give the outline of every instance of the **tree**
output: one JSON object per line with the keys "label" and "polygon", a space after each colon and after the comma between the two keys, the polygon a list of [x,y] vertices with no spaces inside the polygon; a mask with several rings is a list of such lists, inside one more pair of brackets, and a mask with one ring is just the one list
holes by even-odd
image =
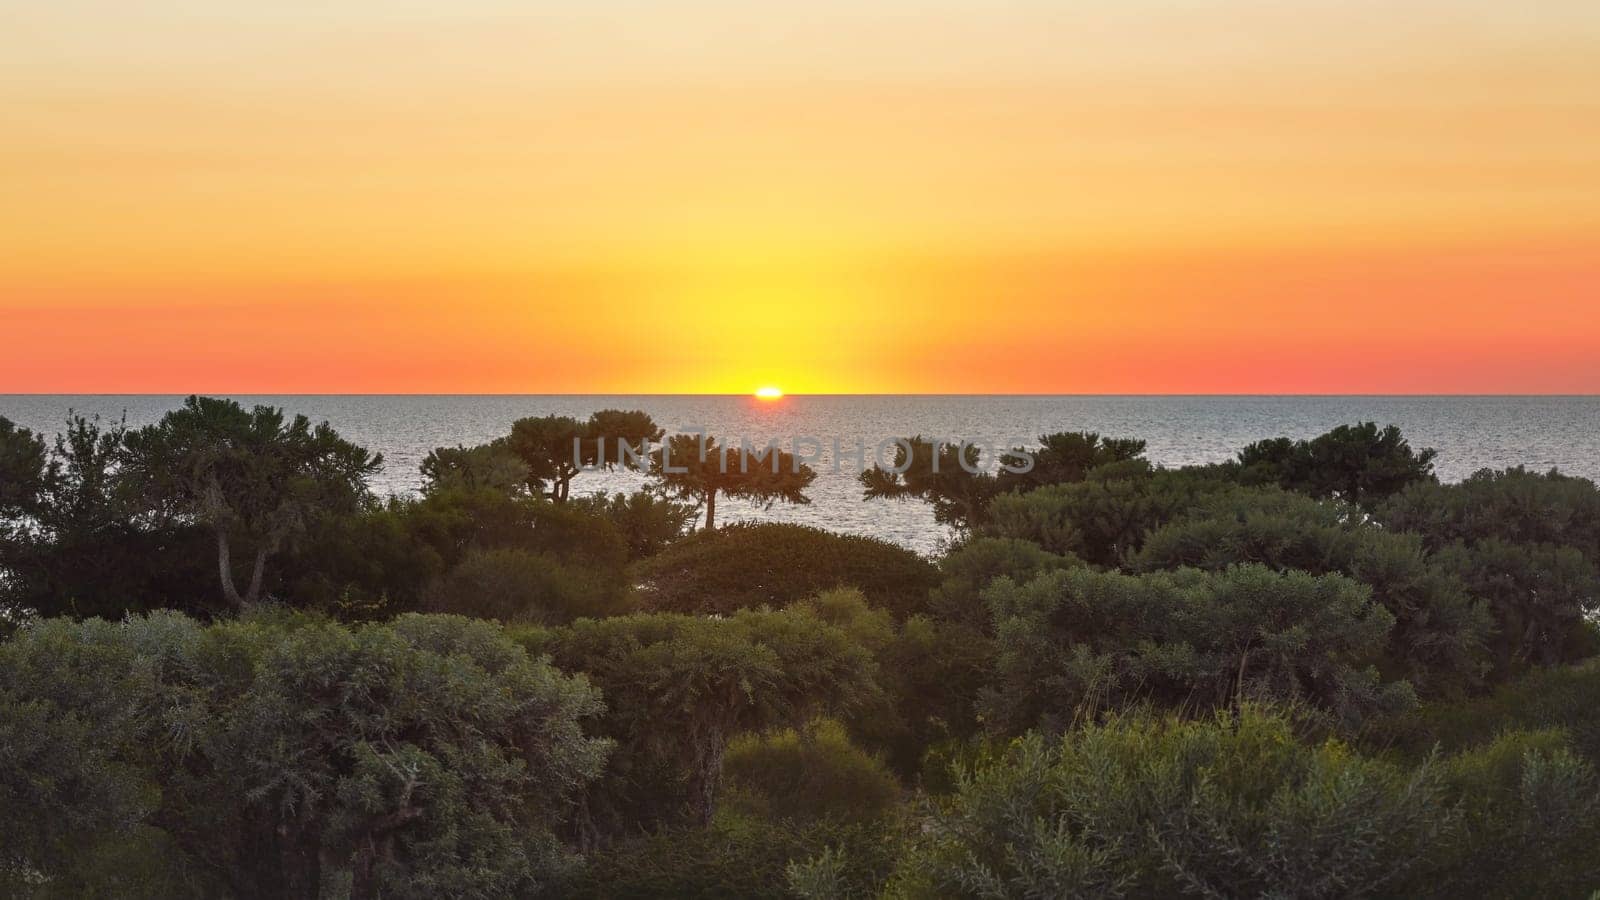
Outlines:
{"label": "tree", "polygon": [[587,797],[580,837],[584,845],[604,844],[629,831],[709,822],[716,808],[724,755],[729,741],[739,732],[801,725],[818,715],[845,713],[877,696],[871,655],[842,632],[799,610],[746,611],[718,619],[662,613],[579,620],[564,628],[524,631],[520,638],[533,654],[547,654],[562,671],[584,674],[605,693],[606,705],[602,733],[618,743],[605,775]]}
{"label": "tree", "polygon": [[1252,488],[1216,494],[1176,520],[1147,534],[1141,549],[1127,559],[1128,568],[1139,572],[1194,567],[1216,572],[1245,563],[1262,564],[1279,571],[1302,571],[1317,575],[1339,573],[1371,587],[1374,599],[1394,616],[1394,626],[1388,638],[1386,671],[1401,673],[1427,694],[1458,694],[1477,687],[1486,668],[1484,649],[1492,624],[1482,602],[1460,577],[1467,567],[1430,556],[1419,536],[1394,532],[1371,524],[1358,508],[1339,501],[1321,500],[1275,488]]}
{"label": "tree", "polygon": [[[349,897],[532,896],[561,876],[574,861],[558,840],[576,794],[599,773],[608,749],[605,741],[583,735],[584,722],[601,709],[597,692],[511,644],[497,625],[457,617],[416,615],[350,628],[305,617],[255,614],[207,627],[177,614],[165,613],[118,622],[46,620],[0,646],[0,735],[16,727],[28,740],[0,744],[0,837],[6,837],[1,879],[17,864],[49,876],[84,872],[108,844],[132,841],[153,830],[163,840],[143,845],[168,854],[168,867],[183,872],[187,895],[262,898],[318,896],[326,884],[345,884]],[[118,873],[85,896],[126,896],[125,873]],[[49,750],[79,755],[40,759]]]}
{"label": "tree", "polygon": [[997,471],[984,471],[979,447],[969,444],[953,445],[917,436],[898,443],[893,467],[876,466],[859,474],[865,499],[919,499],[932,504],[937,522],[966,530],[985,524],[991,502],[1002,494],[1030,491],[1047,485],[1082,481],[1096,467],[1141,459],[1146,444],[1143,440],[1103,438],[1094,432],[1060,432],[1040,436],[1038,449],[1014,448],[1001,454]]}
{"label": "tree", "polygon": [[1292,441],[1286,437],[1262,441],[1247,446],[1238,454],[1241,481],[1246,484],[1275,484],[1283,488],[1324,498],[1334,497],[1365,506],[1376,504],[1415,483],[1433,481],[1434,449],[1413,450],[1396,425],[1380,429],[1374,422],[1344,425],[1309,440]]}
{"label": "tree", "polygon": [[980,448],[973,445],[953,445],[937,442],[919,435],[897,444],[895,460],[892,467],[875,466],[860,473],[858,479],[864,490],[863,499],[920,499],[932,505],[936,522],[961,529],[968,529],[982,522],[990,501],[1001,491],[996,474],[981,469]]}
{"label": "tree", "polygon": [[568,500],[572,480],[585,468],[595,467],[607,469],[618,466],[618,460],[630,455],[643,463],[648,443],[661,439],[663,431],[645,412],[608,409],[593,413],[585,423],[568,416],[527,417],[516,421],[509,436],[496,441],[494,445],[508,449],[527,465],[526,483],[531,491],[544,494],[558,503]]}
{"label": "tree", "polygon": [[1343,576],[1278,573],[1256,564],[1211,573],[1190,569],[1133,576],[1077,568],[1048,572],[1023,585],[1002,578],[985,591],[995,622],[997,658],[983,709],[995,729],[1014,734],[1036,726],[1061,731],[1083,716],[1145,700],[1173,708],[1219,709],[1246,700],[1308,704],[1335,724],[1351,728],[1372,714],[1414,706],[1414,693],[1406,681],[1382,684],[1372,663],[1394,623],[1391,613],[1370,601],[1370,589]]}
{"label": "tree", "polygon": [[627,543],[630,559],[639,560],[655,555],[683,537],[687,529],[696,517],[697,511],[693,506],[657,496],[647,491],[637,491],[630,494],[618,493],[610,495],[599,493],[574,501],[574,506],[610,521]]}
{"label": "tree", "polygon": [[509,494],[522,488],[527,482],[529,471],[523,460],[500,443],[469,447],[461,446],[436,448],[425,457],[420,467],[423,480],[422,492],[427,495],[443,491],[493,490]]}
{"label": "tree", "polygon": [[[9,521],[10,536],[0,538],[0,608],[42,615],[104,616],[113,619],[163,606],[176,606],[199,613],[211,613],[213,570],[202,564],[211,542],[206,534],[192,525],[145,516],[120,463],[126,429],[120,421],[103,425],[99,420],[71,414],[64,431],[56,436],[44,470],[41,490],[33,494],[27,514]],[[0,533],[8,526],[0,520]]]}
{"label": "tree", "polygon": [[1543,474],[1517,466],[1503,470],[1482,469],[1456,485],[1423,482],[1412,485],[1375,511],[1378,519],[1391,528],[1419,533],[1435,550],[1459,542],[1469,545],[1492,538],[1519,544],[1545,544],[1574,547],[1600,566],[1600,489],[1590,480],[1562,474],[1555,469]]}
{"label": "tree", "polygon": [[1054,554],[1073,554],[1092,564],[1109,567],[1120,566],[1124,556],[1137,550],[1150,531],[1186,512],[1213,494],[1239,489],[1233,483],[1208,470],[1152,469],[1142,462],[1107,465],[1094,470],[1084,481],[1044,486],[1031,492],[1002,495],[993,502],[987,523],[979,531],[980,535],[1029,541]]}
{"label": "tree", "polygon": [[49,474],[46,446],[42,435],[36,435],[28,429],[18,427],[10,420],[0,415],[0,522],[35,513],[46,486]]}
{"label": "tree", "polygon": [[[266,561],[318,516],[355,511],[366,492],[366,479],[380,468],[383,459],[339,437],[327,422],[313,427],[304,415],[286,422],[283,410],[264,405],[247,410],[233,400],[190,396],[179,410],[168,413],[159,423],[127,433],[123,449],[124,466],[147,506],[158,514],[175,516],[207,526],[215,535],[218,569],[224,598],[237,610],[260,599]],[[250,579],[243,594],[236,586],[231,556],[234,541],[241,541],[255,552]]]}
{"label": "tree", "polygon": [[805,505],[811,501],[804,493],[815,478],[814,470],[794,458],[790,453],[771,447],[760,449],[732,448],[719,445],[714,438],[676,434],[662,447],[652,453],[649,474],[658,481],[658,489],[671,497],[692,502],[706,509],[706,530],[716,528],[716,504],[718,495],[754,501],[769,508],[778,501]]}

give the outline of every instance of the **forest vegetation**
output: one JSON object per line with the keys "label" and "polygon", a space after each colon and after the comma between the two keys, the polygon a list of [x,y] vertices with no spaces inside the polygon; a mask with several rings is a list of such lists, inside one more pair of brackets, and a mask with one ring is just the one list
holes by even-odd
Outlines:
{"label": "forest vegetation", "polygon": [[[1071,432],[1041,436],[1025,473],[967,471],[949,448],[912,436],[899,463],[861,476],[862,503],[925,502],[956,537],[933,559],[881,540],[792,525],[719,522],[717,498],[804,504],[813,474],[802,464],[669,467],[648,449],[664,434],[642,411],[521,419],[490,444],[439,448],[425,458],[416,496],[377,498],[368,483],[383,461],[333,430],[278,409],[198,396],[146,428],[74,416],[50,437],[0,419],[0,895],[26,897],[852,897],[1584,897],[1600,886],[1600,489],[1586,479],[1510,467],[1445,484],[1396,428],[1356,422],[1308,440],[1266,438],[1219,464],[1168,469],[1148,462],[1142,440]],[[572,459],[573,441],[628,449],[652,478],[644,492],[586,496],[573,487],[583,467],[615,465],[616,456]],[[668,441],[673,464],[695,455]]]}

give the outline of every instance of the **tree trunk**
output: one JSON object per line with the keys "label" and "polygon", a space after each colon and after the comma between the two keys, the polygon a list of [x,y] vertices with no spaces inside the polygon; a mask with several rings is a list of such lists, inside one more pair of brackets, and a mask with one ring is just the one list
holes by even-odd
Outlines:
{"label": "tree trunk", "polygon": [[706,510],[706,529],[709,531],[715,529],[715,517],[717,489],[712,489],[707,493]]}
{"label": "tree trunk", "polygon": [[263,548],[258,550],[255,557],[251,580],[244,601],[248,604],[254,604],[259,600],[262,587],[265,562],[268,556],[267,550]]}
{"label": "tree trunk", "polygon": [[244,600],[239,594],[235,584],[231,564],[230,548],[225,530],[218,528],[217,533],[217,538],[219,573],[223,594],[228,603],[237,610],[244,606]]}

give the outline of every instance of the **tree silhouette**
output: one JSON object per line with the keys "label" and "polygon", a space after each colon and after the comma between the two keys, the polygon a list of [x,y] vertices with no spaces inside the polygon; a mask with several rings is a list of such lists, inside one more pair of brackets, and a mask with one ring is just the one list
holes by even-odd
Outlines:
{"label": "tree silhouette", "polygon": [[[124,472],[151,514],[184,518],[214,530],[223,597],[237,609],[259,600],[266,561],[316,516],[355,511],[366,494],[366,479],[381,466],[382,458],[341,438],[326,422],[313,427],[304,415],[286,422],[283,410],[265,405],[248,410],[233,400],[190,396],[179,410],[168,413],[159,423],[128,432],[123,445]],[[236,539],[254,549],[254,560],[247,589],[241,594],[235,582],[230,553]]]}
{"label": "tree silhouette", "polygon": [[810,503],[804,492],[815,478],[815,472],[788,453],[773,447],[750,450],[720,446],[714,438],[691,435],[675,435],[651,455],[650,474],[658,480],[660,490],[672,497],[703,505],[706,511],[706,529],[715,528],[716,504],[718,494],[761,502],[769,508],[778,501],[799,504]]}

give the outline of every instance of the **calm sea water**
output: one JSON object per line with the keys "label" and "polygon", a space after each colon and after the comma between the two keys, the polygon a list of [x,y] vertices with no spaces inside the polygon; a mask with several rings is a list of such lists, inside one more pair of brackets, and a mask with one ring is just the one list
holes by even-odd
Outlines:
{"label": "calm sea water", "polygon": [[[864,441],[869,456],[881,440],[916,434],[1007,446],[1053,431],[1084,430],[1145,439],[1153,462],[1174,465],[1224,460],[1250,441],[1272,436],[1310,437],[1339,424],[1368,420],[1401,426],[1413,445],[1438,448],[1437,471],[1450,481],[1482,468],[1522,464],[1600,479],[1600,397],[1556,397],[836,396],[790,397],[770,403],[743,396],[406,396],[237,396],[244,403],[268,403],[332,423],[344,436],[385,455],[385,467],[373,486],[382,493],[407,493],[418,488],[420,459],[434,446],[481,443],[506,432],[516,417],[555,414],[583,417],[602,408],[644,409],[671,432],[702,428],[714,435],[763,443],[776,438],[787,450],[793,436],[817,437],[825,446],[809,506],[761,508],[736,502],[719,503],[719,518],[795,522],[887,538],[923,552],[935,552],[944,536],[924,504],[861,500],[852,452]],[[182,401],[178,396],[0,395],[0,414],[34,430],[57,432],[70,410],[140,425],[152,422]],[[636,473],[581,475],[573,491],[630,490],[643,483]],[[831,448],[837,438],[846,457],[835,471]]]}

